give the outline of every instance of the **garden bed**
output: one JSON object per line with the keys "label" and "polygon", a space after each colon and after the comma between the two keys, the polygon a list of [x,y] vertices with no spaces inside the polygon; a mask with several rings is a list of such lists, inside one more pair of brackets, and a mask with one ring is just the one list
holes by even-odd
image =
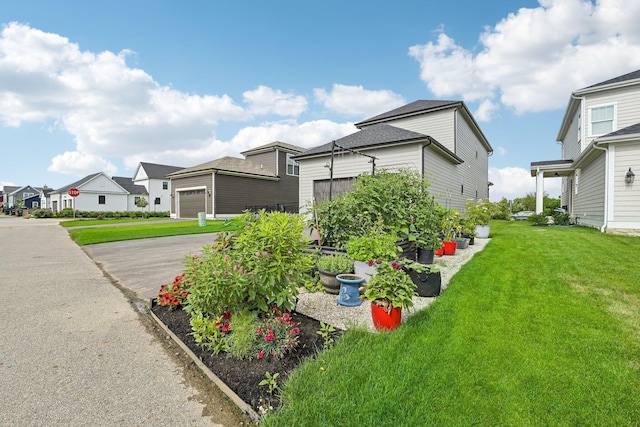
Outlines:
{"label": "garden bed", "polygon": [[[299,345],[293,353],[288,355],[283,359],[268,357],[261,359],[242,360],[231,357],[224,353],[213,355],[198,345],[191,334],[191,329],[188,313],[180,309],[173,309],[158,305],[153,305],[151,310],[155,317],[183,343],[204,366],[208,369],[254,412],[248,414],[255,417],[270,406],[275,409],[280,405],[279,392],[269,394],[268,387],[258,385],[265,377],[266,371],[272,374],[279,373],[278,384],[281,385],[290,373],[307,358],[312,357],[323,347],[324,339],[317,333],[320,329],[320,321],[296,312],[292,313],[292,319],[300,329],[299,338]],[[239,404],[235,396],[229,396],[235,403]],[[247,413],[247,408],[240,407]]]}

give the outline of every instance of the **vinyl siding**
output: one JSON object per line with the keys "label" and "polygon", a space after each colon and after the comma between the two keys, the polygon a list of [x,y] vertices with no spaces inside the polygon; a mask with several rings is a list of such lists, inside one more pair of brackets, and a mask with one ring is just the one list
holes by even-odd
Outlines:
{"label": "vinyl siding", "polygon": [[578,121],[580,115],[579,110],[574,116],[570,124],[565,138],[562,142],[562,160],[571,160],[576,159],[579,155],[581,151],[581,140],[579,140]]}
{"label": "vinyl siding", "polygon": [[448,109],[446,110],[433,112],[418,116],[394,120],[386,123],[390,125],[431,136],[452,152],[456,153],[455,138],[455,119],[456,109]]}
{"label": "vinyl siding", "polygon": [[286,168],[284,172],[282,170],[278,171],[276,168],[276,164],[275,157],[276,152],[274,151],[267,152],[256,154],[246,156],[246,160],[249,160],[256,163],[262,164],[265,170],[274,173],[281,175],[286,172]]}
{"label": "vinyl siding", "polygon": [[283,191],[282,187],[278,181],[265,180],[245,177],[216,174],[215,180],[216,184],[215,198],[216,206],[216,210],[215,215],[237,215],[242,213],[247,207],[283,204],[296,204],[298,192],[297,187],[287,191]]}
{"label": "vinyl siding", "polygon": [[615,131],[640,122],[640,87],[631,88],[627,87],[612,90],[600,93],[589,94],[586,99],[585,121],[584,125],[587,132],[587,143],[591,143],[594,137],[588,136],[589,116],[589,109],[595,106],[612,104],[616,104],[616,126]]}
{"label": "vinyl siding", "polygon": [[[171,194],[175,196],[171,198],[171,214],[174,215],[178,214],[176,205],[175,204],[178,197],[174,194],[182,189],[206,188],[206,190],[212,190],[212,173],[207,173],[202,175],[180,178],[172,178],[170,182]],[[212,202],[213,197],[207,197],[206,209],[206,213],[210,215],[213,211]]]}
{"label": "vinyl siding", "polygon": [[590,163],[581,169],[579,176],[578,194],[574,195],[574,205],[573,214],[579,218],[579,223],[585,225],[596,227],[600,227],[604,224],[605,192],[605,153],[603,152],[599,156]]}
{"label": "vinyl siding", "polygon": [[[613,178],[614,198],[614,214],[612,220],[616,222],[636,223],[634,228],[640,228],[640,207],[638,202],[640,199],[640,142],[627,144],[620,144],[615,147],[615,157],[612,178]],[[624,177],[630,166],[633,172],[637,175],[634,184],[631,185],[625,184]]]}
{"label": "vinyl siding", "polygon": [[[361,148],[361,152],[376,157],[376,170],[382,169],[395,170],[406,168],[422,171],[421,156],[422,144],[408,144],[399,146],[383,147],[366,150]],[[327,180],[330,176],[330,170],[324,166],[331,161],[331,155],[316,158],[300,160],[299,206],[301,212],[309,209],[313,200],[313,180]],[[362,173],[372,173],[372,165],[369,158],[348,152],[335,155],[334,159],[333,178],[349,178],[356,177]]]}

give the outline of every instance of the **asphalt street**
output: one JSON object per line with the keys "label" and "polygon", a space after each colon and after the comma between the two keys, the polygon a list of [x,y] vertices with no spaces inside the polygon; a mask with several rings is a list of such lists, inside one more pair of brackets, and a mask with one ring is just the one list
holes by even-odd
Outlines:
{"label": "asphalt street", "polygon": [[[0,313],[0,426],[209,426],[216,425],[235,426],[247,421],[226,398],[208,384],[152,324],[138,299],[121,290],[129,286],[141,299],[148,299],[159,286],[180,272],[184,255],[201,247],[203,243],[170,238],[146,240],[146,250],[139,245],[115,244],[110,248],[97,246],[86,253],[71,240],[66,230],[54,220],[30,219],[0,215],[0,263],[2,306]],[[113,276],[105,275],[87,253],[92,254],[107,272],[114,265],[126,265],[128,269]]]}

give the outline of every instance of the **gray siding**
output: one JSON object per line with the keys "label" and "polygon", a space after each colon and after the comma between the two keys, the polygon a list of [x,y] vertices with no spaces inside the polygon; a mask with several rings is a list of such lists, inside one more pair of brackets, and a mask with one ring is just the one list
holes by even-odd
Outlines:
{"label": "gray siding", "polygon": [[247,207],[273,205],[281,204],[286,205],[292,204],[297,205],[298,201],[298,187],[288,189],[279,182],[275,181],[256,179],[253,178],[216,174],[216,190],[215,194],[216,210],[215,215],[234,215],[242,213]]}
{"label": "gray siding", "polygon": [[[639,186],[640,182],[640,142],[635,143],[623,144],[615,147],[615,166],[613,172],[614,196],[614,211],[613,220],[619,222],[640,223],[640,206],[638,199],[640,192]],[[635,182],[630,185],[625,183],[624,177],[630,167],[636,175]]]}
{"label": "gray siding", "polygon": [[451,151],[456,153],[455,119],[456,111],[454,108],[441,111],[432,112],[409,118],[396,119],[386,123],[390,125],[431,136]]}
{"label": "gray siding", "polygon": [[603,151],[596,159],[581,169],[578,181],[578,193],[574,195],[574,205],[573,214],[579,218],[579,223],[595,227],[601,227],[604,222],[605,196],[605,154]]}
{"label": "gray siding", "polygon": [[249,160],[256,163],[263,164],[265,171],[269,171],[275,173],[283,174],[282,170],[278,171],[276,170],[275,151],[271,151],[263,153],[255,154],[246,156],[246,160]]}
{"label": "gray siding", "polygon": [[[207,191],[212,190],[212,173],[206,173],[201,175],[181,178],[172,178],[171,181],[171,213],[175,215],[176,211],[175,200],[176,200],[175,193],[181,189],[205,187]],[[208,214],[212,214],[212,197],[207,197],[206,210]]]}

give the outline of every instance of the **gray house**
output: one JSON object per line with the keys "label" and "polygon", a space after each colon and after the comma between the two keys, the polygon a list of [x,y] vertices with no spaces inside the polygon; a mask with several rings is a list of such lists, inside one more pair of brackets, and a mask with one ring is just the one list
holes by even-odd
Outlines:
{"label": "gray house", "polygon": [[537,187],[537,197],[536,212],[541,212],[544,189],[543,178],[555,178],[562,179],[561,203],[579,224],[598,228],[604,232],[624,234],[640,234],[640,183],[636,182],[635,176],[640,170],[640,69],[575,91],[571,95],[557,138],[562,145],[561,159],[531,162],[531,175],[536,177]]}
{"label": "gray house", "polygon": [[383,168],[387,170],[415,169],[431,181],[430,191],[441,205],[463,211],[467,199],[489,198],[488,158],[494,151],[464,103],[460,101],[428,100],[419,100],[355,124],[359,131],[339,139],[308,150],[293,158],[300,163],[300,208],[305,211],[314,201],[321,201],[332,195],[348,191],[354,178],[361,173],[371,173],[376,169]]}
{"label": "gray house", "polygon": [[294,155],[301,153],[305,149],[292,145],[276,141],[241,153],[246,158],[225,157],[181,170],[169,174],[171,193],[171,218],[196,218],[200,212],[206,213],[206,218],[226,218],[240,214],[247,209],[262,209],[288,211],[298,211],[298,179],[299,173],[298,164],[293,159]]}

